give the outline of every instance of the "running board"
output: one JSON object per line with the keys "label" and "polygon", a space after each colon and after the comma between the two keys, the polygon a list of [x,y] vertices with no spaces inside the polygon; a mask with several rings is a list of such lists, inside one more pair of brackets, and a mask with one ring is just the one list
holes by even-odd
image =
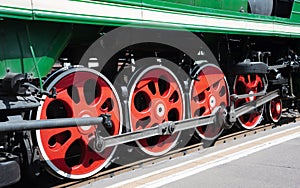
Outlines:
{"label": "running board", "polygon": [[235,109],[232,103],[229,109],[229,114],[225,107],[218,107],[212,114],[205,116],[182,120],[171,122],[165,122],[154,127],[147,129],[131,132],[126,133],[124,134],[106,137],[101,137],[101,130],[96,129],[96,134],[94,148],[97,152],[102,152],[106,148],[116,146],[122,144],[147,138],[154,136],[171,135],[177,132],[186,130],[194,128],[211,124],[215,124],[219,127],[230,128],[236,120],[239,117],[270,101],[281,95],[279,89],[274,91],[266,94],[258,98]]}

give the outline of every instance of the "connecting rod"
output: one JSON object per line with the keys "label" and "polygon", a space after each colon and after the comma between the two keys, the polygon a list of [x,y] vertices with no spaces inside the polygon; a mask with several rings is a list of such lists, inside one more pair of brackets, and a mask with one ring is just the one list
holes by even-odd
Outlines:
{"label": "connecting rod", "polygon": [[280,94],[279,90],[275,90],[260,97],[255,100],[245,104],[235,109],[232,105],[229,108],[229,113],[226,109],[226,107],[219,107],[211,114],[206,116],[202,116],[189,119],[176,121],[172,122],[165,122],[154,127],[147,129],[131,132],[126,133],[124,134],[106,137],[101,137],[101,131],[96,131],[95,148],[96,151],[100,152],[109,147],[142,139],[160,135],[171,135],[177,132],[194,128],[207,125],[214,124],[218,127],[222,127],[227,128],[231,126],[235,122],[237,118],[272,100],[281,95]]}

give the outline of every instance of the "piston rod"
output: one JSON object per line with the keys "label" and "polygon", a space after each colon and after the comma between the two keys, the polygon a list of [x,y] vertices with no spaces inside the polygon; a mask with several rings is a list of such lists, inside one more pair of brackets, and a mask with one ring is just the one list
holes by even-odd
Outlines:
{"label": "piston rod", "polygon": [[102,115],[99,117],[94,117],[72,118],[62,118],[58,119],[36,120],[15,120],[4,122],[0,122],[0,132],[9,131],[22,131],[26,130],[47,129],[59,128],[70,127],[82,126],[95,125],[104,124],[107,126],[111,126],[110,115],[106,114],[107,115]]}

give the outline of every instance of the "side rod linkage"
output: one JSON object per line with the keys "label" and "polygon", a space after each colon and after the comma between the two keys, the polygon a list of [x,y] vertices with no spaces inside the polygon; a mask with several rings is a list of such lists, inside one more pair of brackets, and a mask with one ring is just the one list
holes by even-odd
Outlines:
{"label": "side rod linkage", "polygon": [[[227,112],[226,107],[219,107],[211,114],[206,116],[202,116],[189,119],[176,121],[172,122],[165,122],[154,127],[147,129],[130,132],[124,134],[106,137],[101,137],[101,131],[96,131],[95,145],[94,146],[96,151],[101,152],[106,148],[142,139],[160,135],[171,135],[177,132],[194,128],[207,125],[214,124],[218,127],[230,128],[237,118],[243,115],[252,111],[256,108],[274,99],[280,95],[279,90],[275,90],[260,97],[255,100],[245,104],[235,109],[234,106],[230,106],[229,110]],[[233,105],[234,103],[230,104]]]}
{"label": "side rod linkage", "polygon": [[224,108],[220,107],[214,111],[216,112],[206,116],[197,117],[189,119],[176,121],[172,122],[165,122],[154,127],[142,130],[140,130],[119,135],[106,137],[103,137],[96,133],[95,146],[95,150],[99,152],[103,151],[106,148],[142,139],[160,135],[171,135],[177,132],[211,124],[218,124],[222,127],[223,120],[227,114]]}
{"label": "side rod linkage", "polygon": [[254,110],[258,107],[263,105],[268,102],[280,96],[280,90],[277,90],[270,92],[261,97],[260,97],[255,100],[249,102],[239,107],[235,108],[234,107],[232,102],[230,109],[230,110],[228,114],[229,117],[228,118],[229,122],[235,122],[237,118]]}

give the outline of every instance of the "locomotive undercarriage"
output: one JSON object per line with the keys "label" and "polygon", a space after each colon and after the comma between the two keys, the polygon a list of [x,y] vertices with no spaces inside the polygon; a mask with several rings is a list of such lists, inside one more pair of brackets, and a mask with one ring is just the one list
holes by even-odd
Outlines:
{"label": "locomotive undercarriage", "polygon": [[[131,47],[120,52],[113,66],[105,67],[101,73],[96,70],[79,66],[63,67],[49,76],[45,82],[43,90],[38,89],[26,76],[14,75],[2,80],[6,85],[7,92],[1,93],[0,100],[1,119],[0,128],[0,168],[14,170],[10,174],[11,179],[7,178],[0,186],[4,186],[17,182],[20,178],[20,169],[31,167],[38,161],[44,162],[51,172],[62,177],[73,179],[85,178],[94,174],[107,166],[114,160],[115,146],[124,143],[129,143],[148,155],[157,156],[164,154],[177,146],[179,142],[188,143],[180,132],[189,129],[195,130],[197,137],[213,142],[226,129],[231,128],[234,124],[244,129],[251,129],[255,127],[264,119],[277,123],[281,117],[282,109],[294,104],[293,108],[297,108],[296,96],[293,79],[293,74],[299,72],[299,60],[294,53],[289,52],[284,56],[280,54],[275,54],[273,49],[261,47],[262,51],[255,51],[260,44],[250,47],[250,42],[246,40],[233,38],[226,36],[217,36],[221,40],[209,46],[220,63],[220,67],[205,60],[193,61],[185,54],[170,48],[160,51],[163,47],[154,51],[152,46],[141,52],[139,47]],[[50,119],[59,120],[60,124],[54,123]],[[242,51],[240,46],[247,47]]]}

